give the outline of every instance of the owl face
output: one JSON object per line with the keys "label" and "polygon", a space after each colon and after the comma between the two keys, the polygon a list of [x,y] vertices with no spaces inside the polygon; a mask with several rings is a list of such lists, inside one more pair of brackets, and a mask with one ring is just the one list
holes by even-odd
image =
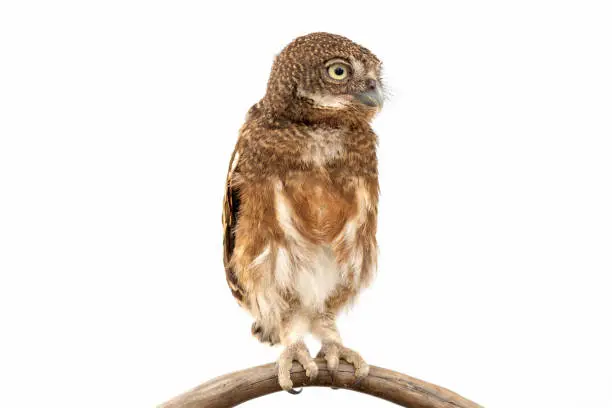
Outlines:
{"label": "owl face", "polygon": [[296,39],[291,43],[277,56],[272,69],[264,102],[270,111],[280,115],[293,112],[303,114],[309,111],[324,111],[328,114],[340,113],[347,110],[354,112],[363,112],[366,117],[379,110],[383,103],[383,91],[381,81],[381,61],[367,49],[341,36],[325,33],[313,33]]}
{"label": "owl face", "polygon": [[353,56],[335,56],[330,59],[319,64],[319,67],[313,67],[320,77],[318,83],[305,82],[302,86],[298,86],[298,95],[311,100],[315,106],[326,108],[340,108],[362,104],[369,108],[382,108],[383,100],[382,87],[380,77],[381,63],[364,53],[360,58]]}

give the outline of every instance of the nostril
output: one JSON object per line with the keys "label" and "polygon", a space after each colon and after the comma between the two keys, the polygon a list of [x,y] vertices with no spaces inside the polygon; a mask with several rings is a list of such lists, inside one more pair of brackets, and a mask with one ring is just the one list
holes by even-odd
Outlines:
{"label": "nostril", "polygon": [[367,79],[366,83],[368,90],[372,90],[376,89],[377,85],[377,81],[373,79],[369,78],[371,79]]}

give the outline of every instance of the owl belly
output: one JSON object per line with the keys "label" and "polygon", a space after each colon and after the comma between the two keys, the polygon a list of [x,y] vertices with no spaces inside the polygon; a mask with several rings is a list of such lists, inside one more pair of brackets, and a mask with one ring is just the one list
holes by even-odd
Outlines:
{"label": "owl belly", "polygon": [[303,307],[313,310],[323,310],[326,301],[334,292],[340,280],[339,270],[333,252],[329,246],[321,246],[314,251],[309,258],[307,263],[296,269],[295,284],[295,294]]}
{"label": "owl belly", "polygon": [[285,238],[283,245],[277,251],[277,261],[275,265],[276,283],[298,300],[303,307],[316,311],[324,311],[325,303],[342,283],[342,273],[337,261],[334,249],[334,240],[343,229],[346,222],[347,202],[339,193],[314,177],[307,180],[301,179],[277,184],[275,207],[278,224]]}

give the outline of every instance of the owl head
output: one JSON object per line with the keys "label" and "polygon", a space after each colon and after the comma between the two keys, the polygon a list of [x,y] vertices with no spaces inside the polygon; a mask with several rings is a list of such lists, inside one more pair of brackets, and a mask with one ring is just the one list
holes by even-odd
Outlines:
{"label": "owl head", "polygon": [[361,117],[369,121],[383,105],[383,92],[381,82],[381,61],[367,49],[342,36],[326,33],[312,33],[295,39],[281,51],[274,61],[265,96],[262,100],[263,113],[270,118],[283,118],[313,122],[320,120],[338,119],[349,115]]}

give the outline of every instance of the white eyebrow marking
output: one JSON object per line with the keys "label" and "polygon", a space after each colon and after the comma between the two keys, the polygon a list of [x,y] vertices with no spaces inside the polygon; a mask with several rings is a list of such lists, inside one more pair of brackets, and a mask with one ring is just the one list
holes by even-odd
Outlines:
{"label": "white eyebrow marking", "polygon": [[358,60],[357,60],[353,57],[351,57],[351,63],[353,70],[354,76],[357,77],[363,77],[363,76],[365,72],[365,68],[362,62]]}

